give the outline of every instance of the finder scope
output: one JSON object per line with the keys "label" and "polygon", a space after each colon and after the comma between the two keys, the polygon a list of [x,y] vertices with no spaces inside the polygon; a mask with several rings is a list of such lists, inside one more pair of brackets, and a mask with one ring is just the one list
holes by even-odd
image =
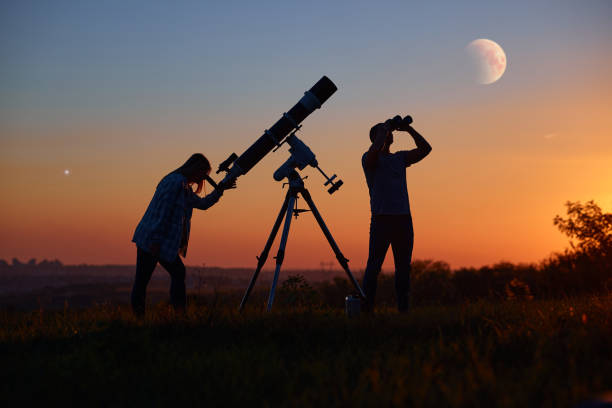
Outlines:
{"label": "finder scope", "polygon": [[[220,167],[219,171],[223,170],[227,172],[226,178],[236,178],[241,175],[245,174],[276,146],[280,145],[288,134],[294,129],[298,129],[301,122],[330,98],[333,93],[337,90],[336,86],[327,76],[323,76],[314,86],[304,93],[304,96],[269,129],[265,130],[262,136],[255,141],[243,154],[238,157],[233,153],[227,160],[222,163],[224,168]],[[232,161],[233,163],[231,169],[227,169]]]}

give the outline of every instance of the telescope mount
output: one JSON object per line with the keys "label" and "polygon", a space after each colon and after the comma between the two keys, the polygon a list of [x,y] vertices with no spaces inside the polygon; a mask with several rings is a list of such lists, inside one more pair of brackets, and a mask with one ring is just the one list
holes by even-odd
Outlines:
{"label": "telescope mount", "polygon": [[257,267],[241,302],[239,310],[242,311],[254,286],[259,274],[267,259],[269,253],[284,217],[284,224],[278,251],[276,257],[276,266],[272,283],[267,303],[267,311],[271,311],[281,266],[283,262],[285,254],[285,250],[290,228],[292,215],[297,218],[301,212],[308,211],[303,209],[297,209],[297,200],[299,194],[305,200],[310,210],[313,214],[319,226],[332,249],[339,263],[342,267],[362,299],[366,299],[366,296],[351,272],[348,266],[348,259],[345,258],[332,236],[316,206],[309,192],[306,188],[303,180],[295,169],[291,169],[286,177],[287,178],[289,187],[279,213],[263,250],[257,258],[258,262]]}

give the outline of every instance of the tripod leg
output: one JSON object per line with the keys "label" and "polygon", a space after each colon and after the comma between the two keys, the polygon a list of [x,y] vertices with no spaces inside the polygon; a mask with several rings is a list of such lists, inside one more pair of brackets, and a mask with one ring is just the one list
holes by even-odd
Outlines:
{"label": "tripod leg", "polygon": [[270,311],[274,300],[275,291],[281,266],[284,259],[284,254],[290,226],[291,222],[292,211],[293,211],[297,197],[297,196],[294,192],[289,198],[285,217],[285,221],[277,255],[276,258],[276,266],[272,284],[269,295],[267,307],[267,311]]}
{"label": "tripod leg", "polygon": [[277,218],[264,248],[259,257],[257,257],[258,261],[257,267],[253,275],[246,291],[240,304],[239,311],[242,311],[254,286],[259,274],[267,259],[269,252],[283,219],[287,212],[289,197],[289,191],[285,197],[283,204]]}
{"label": "tripod leg", "polygon": [[331,247],[335,254],[338,261],[347,274],[354,286],[362,297],[362,298],[367,300],[364,292],[350,271],[348,265],[348,260],[344,257],[325,224],[323,219],[315,205],[307,189],[305,187],[299,191],[309,206],[319,225]]}

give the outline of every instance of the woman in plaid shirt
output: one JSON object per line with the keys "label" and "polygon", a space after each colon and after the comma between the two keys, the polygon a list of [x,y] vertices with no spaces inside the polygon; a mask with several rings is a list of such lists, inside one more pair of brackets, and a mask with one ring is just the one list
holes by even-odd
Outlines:
{"label": "woman in plaid shirt", "polygon": [[[192,212],[194,208],[206,210],[217,202],[225,189],[235,188],[235,181],[230,185],[221,185],[211,193],[202,198],[198,195],[202,190],[205,178],[210,173],[211,165],[204,155],[196,152],[183,165],[167,175],[161,180],[147,209],[136,229],[132,240],[137,246],[137,255],[136,276],[131,295],[131,302],[134,313],[143,317],[145,310],[146,287],[158,262],[167,270],[171,277],[170,295],[172,304],[176,310],[184,311],[186,300],[185,277],[185,267],[179,255],[186,257]],[[193,184],[198,184],[195,192],[191,189]]]}

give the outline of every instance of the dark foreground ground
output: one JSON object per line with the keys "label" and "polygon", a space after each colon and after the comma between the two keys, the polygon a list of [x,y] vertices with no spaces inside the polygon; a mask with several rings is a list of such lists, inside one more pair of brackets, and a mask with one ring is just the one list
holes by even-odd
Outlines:
{"label": "dark foreground ground", "polygon": [[408,315],[399,315],[391,309],[384,309],[371,316],[347,319],[339,308],[280,308],[269,314],[254,306],[241,315],[236,312],[235,298],[223,305],[224,294],[191,300],[187,316],[177,317],[163,303],[157,304],[144,321],[134,320],[125,306],[101,305],[93,308],[27,312],[14,310],[0,311],[0,393],[7,406],[54,405],[75,406],[276,406],[359,407],[363,406],[554,407],[573,406],[612,387],[612,296],[588,297],[559,300],[491,303],[483,302],[460,306],[416,307]]}

